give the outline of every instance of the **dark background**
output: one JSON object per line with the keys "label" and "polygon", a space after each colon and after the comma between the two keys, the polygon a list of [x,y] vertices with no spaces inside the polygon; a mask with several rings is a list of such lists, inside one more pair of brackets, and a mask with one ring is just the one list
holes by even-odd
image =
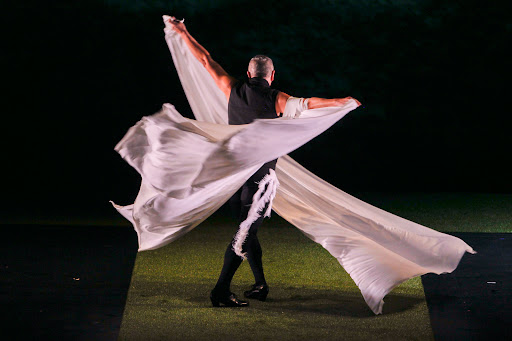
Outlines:
{"label": "dark background", "polygon": [[363,106],[350,114],[329,130],[292,154],[304,166],[331,183],[348,192],[374,191],[511,192],[509,159],[510,155],[510,67],[511,1],[311,1],[75,1],[61,2],[20,1],[1,4],[3,90],[2,95],[3,167],[6,171],[2,192],[2,216],[81,216],[102,217],[118,216],[107,200],[122,204],[132,203],[138,190],[140,176],[112,149],[130,127],[142,117],[155,113],[166,102],[172,103],[185,116],[192,117],[163,36],[163,13],[185,18],[189,31],[229,73],[238,78],[243,77],[250,57],[265,53],[274,60],[276,75],[275,87],[294,96],[342,97],[352,96],[363,102]]}

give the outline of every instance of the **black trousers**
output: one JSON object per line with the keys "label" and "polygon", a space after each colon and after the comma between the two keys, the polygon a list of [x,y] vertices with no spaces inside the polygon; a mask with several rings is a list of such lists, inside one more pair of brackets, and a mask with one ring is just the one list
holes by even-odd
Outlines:
{"label": "black trousers", "polygon": [[[276,159],[260,167],[251,177],[235,194],[229,201],[232,211],[238,221],[238,225],[247,218],[248,212],[252,203],[253,195],[258,191],[258,183],[265,175],[269,174],[269,169],[275,169]],[[246,255],[255,279],[255,284],[266,284],[262,262],[262,250],[257,236],[257,232],[264,219],[263,214],[252,224],[249,230],[248,235],[243,245],[242,250]],[[233,241],[232,239],[225,252],[223,267],[217,283],[214,290],[226,293],[230,292],[230,285],[233,277],[243,260],[240,256],[236,255],[232,246]]]}

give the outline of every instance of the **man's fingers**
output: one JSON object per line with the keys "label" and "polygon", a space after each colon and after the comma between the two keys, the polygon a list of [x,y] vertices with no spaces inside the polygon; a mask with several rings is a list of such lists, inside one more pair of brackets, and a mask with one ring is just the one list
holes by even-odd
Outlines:
{"label": "man's fingers", "polygon": [[355,101],[358,105],[359,106],[362,104],[356,99],[352,97],[348,97],[346,98],[351,99]]}
{"label": "man's fingers", "polygon": [[171,15],[169,20],[168,20],[171,25],[171,26],[174,31],[179,32],[183,30],[184,29],[179,26],[183,23],[181,20],[176,19],[176,17],[172,16]]}
{"label": "man's fingers", "polygon": [[347,101],[351,99],[352,99],[359,105],[357,106],[361,106],[361,103],[356,99],[350,96],[345,98],[347,99]]}
{"label": "man's fingers", "polygon": [[179,24],[177,23],[183,23],[184,21],[184,19],[180,20],[173,16],[171,16],[169,21],[173,23]]}
{"label": "man's fingers", "polygon": [[173,24],[177,24],[181,22],[180,20],[176,19],[176,17],[172,16],[171,16],[169,20],[169,22]]}

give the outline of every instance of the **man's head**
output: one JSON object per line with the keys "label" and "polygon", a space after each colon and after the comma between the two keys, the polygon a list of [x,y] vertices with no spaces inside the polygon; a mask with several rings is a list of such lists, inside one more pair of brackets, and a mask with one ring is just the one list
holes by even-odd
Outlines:
{"label": "man's head", "polygon": [[268,57],[263,55],[257,55],[251,59],[249,63],[248,68],[247,74],[249,78],[256,77],[260,77],[265,79],[271,84],[274,79],[275,72],[272,60]]}

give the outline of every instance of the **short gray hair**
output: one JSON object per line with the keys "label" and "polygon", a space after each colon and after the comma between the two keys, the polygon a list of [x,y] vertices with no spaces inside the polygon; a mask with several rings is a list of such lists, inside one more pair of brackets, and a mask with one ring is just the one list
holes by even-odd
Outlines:
{"label": "short gray hair", "polygon": [[257,55],[251,59],[248,66],[248,70],[252,77],[259,77],[266,78],[270,77],[273,70],[274,70],[274,66],[272,60],[268,57],[264,55]]}

